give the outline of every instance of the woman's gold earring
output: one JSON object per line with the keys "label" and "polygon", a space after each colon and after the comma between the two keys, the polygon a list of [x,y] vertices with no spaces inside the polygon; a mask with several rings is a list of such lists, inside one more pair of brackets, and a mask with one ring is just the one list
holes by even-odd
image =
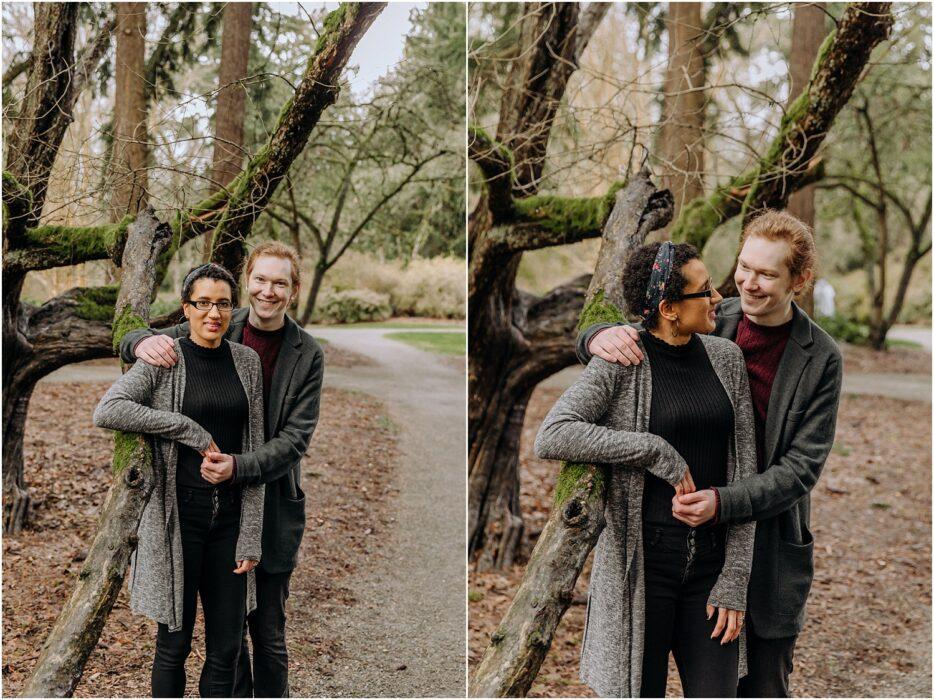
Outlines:
{"label": "woman's gold earring", "polygon": [[679,319],[676,317],[674,320],[674,326],[671,332],[672,338],[677,338],[680,334],[679,323]]}

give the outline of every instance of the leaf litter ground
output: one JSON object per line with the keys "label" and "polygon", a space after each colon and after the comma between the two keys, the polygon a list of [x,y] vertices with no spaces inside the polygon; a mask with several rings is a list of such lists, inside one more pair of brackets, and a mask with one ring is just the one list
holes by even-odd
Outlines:
{"label": "leaf litter ground", "polygon": [[[36,499],[32,526],[20,535],[3,537],[3,682],[5,696],[18,694],[36,661],[42,645],[71,590],[96,529],[96,523],[110,480],[111,439],[108,432],[92,427],[91,413],[109,383],[61,383],[41,382],[32,399],[25,444],[27,481]],[[344,652],[335,641],[318,635],[316,620],[354,604],[348,585],[351,576],[366,566],[369,558],[380,556],[382,538],[390,523],[388,502],[394,497],[393,472],[397,457],[393,427],[379,401],[362,394],[324,388],[321,419],[302,467],[308,518],[298,566],[291,580],[288,626],[290,667],[310,666],[327,675],[329,665],[340,662]],[[149,696],[149,678],[154,649],[155,623],[129,611],[125,588],[121,593],[74,695],[86,697]],[[187,695],[196,694],[204,647],[200,612],[192,652],[187,667]]]}

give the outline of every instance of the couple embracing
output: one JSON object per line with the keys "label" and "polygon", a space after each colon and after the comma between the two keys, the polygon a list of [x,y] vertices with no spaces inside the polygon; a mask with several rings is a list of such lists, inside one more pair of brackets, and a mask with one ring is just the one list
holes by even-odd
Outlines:
{"label": "couple embracing", "polygon": [[810,494],[833,444],[843,364],[836,344],[792,300],[812,282],[816,253],[811,229],[788,213],[767,211],[746,225],[735,275],[739,298],[721,299],[696,249],[688,244],[655,243],[633,251],[623,272],[625,304],[642,319],[641,326],[598,324],[584,330],[578,340],[578,356],[589,365],[546,416],[534,445],[540,457],[607,464],[606,524],[596,548],[581,659],[581,679],[603,696],[665,697],[669,652],[673,653],[686,697],[787,697],[795,642],[804,624],[804,611],[813,576],[813,541],[809,528]]}
{"label": "couple embracing", "polygon": [[[255,248],[246,262],[249,308],[238,308],[238,285],[229,271],[211,262],[190,270],[179,293],[187,322],[162,331],[143,329],[127,333],[120,346],[123,361],[136,363],[103,396],[93,416],[96,426],[148,434],[153,448],[154,491],[142,515],[129,583],[131,608],[159,623],[151,679],[153,697],[184,697],[186,683],[185,662],[190,653],[198,597],[205,621],[205,659],[198,686],[202,697],[284,697],[288,695],[288,660],[285,641],[285,605],[305,523],[305,498],[300,486],[301,462],[317,422],[323,370],[323,350],[285,311],[299,291],[300,262],[296,251],[282,243],[268,242]],[[252,642],[252,665],[247,645],[247,629]]]}

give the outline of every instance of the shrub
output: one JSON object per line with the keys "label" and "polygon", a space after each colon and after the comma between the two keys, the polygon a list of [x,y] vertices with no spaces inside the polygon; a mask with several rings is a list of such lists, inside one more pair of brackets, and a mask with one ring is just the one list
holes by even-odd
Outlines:
{"label": "shrub", "polygon": [[859,345],[864,345],[868,344],[869,334],[869,328],[867,324],[861,323],[839,314],[832,316],[821,316],[816,319],[817,323],[829,334],[836,340]]}
{"label": "shrub", "polygon": [[391,317],[392,311],[388,295],[374,292],[364,289],[354,289],[332,293],[327,296],[319,306],[321,319],[326,322],[337,323],[354,323],[372,321],[382,321]]}
{"label": "shrub", "polygon": [[403,272],[400,281],[391,292],[393,306],[397,315],[424,316],[440,318],[463,318],[465,314],[465,262],[454,258],[436,258],[413,261]]}

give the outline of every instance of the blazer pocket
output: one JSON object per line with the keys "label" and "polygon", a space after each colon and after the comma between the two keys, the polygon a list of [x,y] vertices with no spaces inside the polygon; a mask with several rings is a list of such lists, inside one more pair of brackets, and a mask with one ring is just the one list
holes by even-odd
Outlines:
{"label": "blazer pocket", "polygon": [[283,494],[280,503],[280,539],[279,544],[281,552],[290,553],[294,556],[297,551],[304,532],[306,519],[305,512],[305,495],[301,488],[296,485],[297,495]]}
{"label": "blazer pocket", "polygon": [[779,540],[778,562],[780,579],[778,589],[778,598],[779,608],[776,612],[783,615],[797,616],[804,607],[809,594],[814,574],[813,557],[814,542],[811,533],[803,526],[801,544]]}

